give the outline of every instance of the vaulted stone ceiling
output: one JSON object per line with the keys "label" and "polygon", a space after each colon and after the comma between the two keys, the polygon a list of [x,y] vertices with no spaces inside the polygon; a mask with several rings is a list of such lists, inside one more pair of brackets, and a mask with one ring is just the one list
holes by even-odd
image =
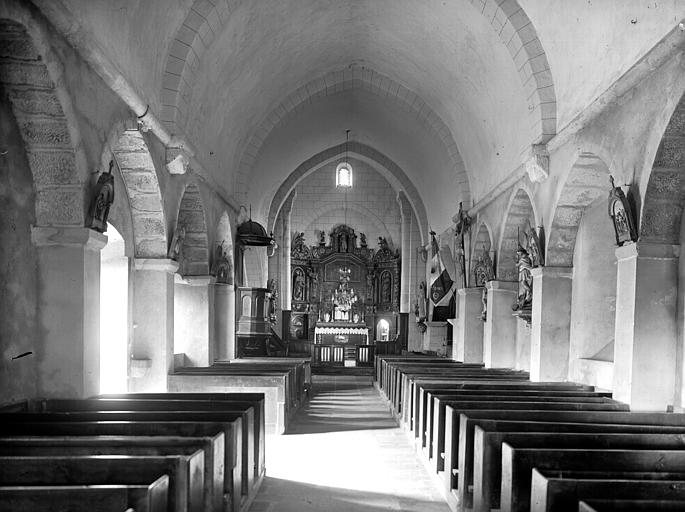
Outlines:
{"label": "vaulted stone ceiling", "polygon": [[198,149],[198,160],[240,201],[257,205],[262,216],[268,209],[267,192],[273,192],[305,159],[341,143],[348,127],[355,141],[371,146],[397,164],[415,184],[434,227],[446,227],[460,200],[475,202],[521,164],[530,145],[550,139],[628,69],[679,21],[683,14],[680,0],[651,1],[483,0],[329,0],[140,0],[35,0],[48,14],[52,8],[66,8],[121,70],[173,133],[183,133]]}

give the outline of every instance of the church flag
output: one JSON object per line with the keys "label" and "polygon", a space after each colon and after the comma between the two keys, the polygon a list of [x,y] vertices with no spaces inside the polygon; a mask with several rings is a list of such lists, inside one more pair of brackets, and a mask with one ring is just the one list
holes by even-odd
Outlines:
{"label": "church flag", "polygon": [[[449,302],[451,295],[447,293],[451,291],[453,283],[448,272],[443,263],[441,255],[443,252],[439,246],[435,237],[435,233],[431,231],[431,253],[430,296],[431,300],[435,306],[442,306]],[[450,248],[446,248],[448,252]]]}

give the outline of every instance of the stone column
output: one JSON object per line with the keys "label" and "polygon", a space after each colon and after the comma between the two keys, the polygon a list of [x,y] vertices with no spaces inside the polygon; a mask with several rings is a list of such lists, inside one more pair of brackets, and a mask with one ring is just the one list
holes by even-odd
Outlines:
{"label": "stone column", "polygon": [[573,269],[566,267],[539,267],[531,270],[533,278],[533,291],[530,356],[530,377],[532,381],[565,381],[568,377],[568,367],[569,357]]}
{"label": "stone column", "polygon": [[511,307],[515,301],[518,287],[518,282],[490,281],[486,283],[487,295],[487,318],[484,325],[483,350],[483,361],[486,368],[514,367],[516,358],[516,319],[513,315]]}
{"label": "stone column", "polygon": [[678,288],[678,246],[640,242],[616,248],[617,266],[617,289],[613,388],[614,398],[630,404],[632,410],[665,410],[667,406],[673,404],[674,394],[677,331],[676,316],[676,304]]}
{"label": "stone column", "polygon": [[448,325],[447,322],[437,321],[426,321],[427,329],[423,339],[423,350],[425,351],[434,353],[439,356],[443,356],[446,355],[447,347],[447,329]]}
{"label": "stone column", "polygon": [[181,276],[175,273],[174,312],[174,354],[184,353],[187,359],[186,364],[193,366],[208,366],[211,361],[210,357],[213,352],[212,336],[213,332],[213,325],[210,319],[210,305],[212,301],[210,283],[214,281],[214,276]]}
{"label": "stone column", "polygon": [[[281,270],[279,275],[280,281],[280,300],[281,310],[291,310],[291,298],[292,290],[290,266],[291,244],[291,239],[292,235],[291,228],[291,213],[294,200],[296,196],[296,191],[293,191],[288,197],[284,203],[279,214],[280,224],[278,227],[282,234],[282,242],[280,245],[279,265]],[[284,326],[284,332],[288,329]]]}
{"label": "stone column", "polygon": [[235,358],[235,347],[236,343],[235,334],[235,287],[233,284],[215,283],[210,285],[212,298],[210,312],[213,328],[213,353],[212,362],[218,360],[230,360]]}
{"label": "stone column", "polygon": [[400,207],[401,219],[401,257],[400,292],[400,313],[408,313],[411,311],[412,294],[410,287],[411,279],[411,268],[412,258],[409,256],[412,254],[411,245],[412,211],[408,198],[404,192],[399,191],[397,198]]}
{"label": "stone column", "polygon": [[129,390],[133,392],[167,392],[168,375],[173,369],[174,323],[174,275],[178,268],[178,263],[169,259],[144,259],[136,258],[133,289],[133,316],[134,332],[131,348],[131,355],[129,375]]}
{"label": "stone column", "polygon": [[483,363],[483,341],[484,323],[481,318],[482,310],[482,288],[459,288],[457,292],[457,307],[458,311],[453,333],[453,359],[467,363]]}
{"label": "stone column", "polygon": [[49,398],[83,398],[99,393],[100,379],[100,335],[99,331],[100,313],[100,251],[107,243],[106,236],[90,229],[70,227],[61,228],[33,227],[31,232],[32,242],[37,247],[39,267],[39,327],[38,332],[42,332],[40,350],[34,355],[39,371],[36,389],[39,396]]}

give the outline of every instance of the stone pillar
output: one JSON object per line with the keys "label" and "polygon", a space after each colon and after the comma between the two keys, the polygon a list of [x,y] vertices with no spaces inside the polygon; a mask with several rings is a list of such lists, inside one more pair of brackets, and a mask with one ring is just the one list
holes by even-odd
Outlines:
{"label": "stone pillar", "polygon": [[616,248],[617,266],[617,281],[613,391],[615,399],[628,403],[632,410],[663,410],[674,401],[675,369],[677,332],[676,315],[676,303],[678,288],[678,246],[640,242]]}
{"label": "stone pillar", "polygon": [[174,323],[174,275],[178,268],[178,263],[169,259],[146,259],[136,258],[133,289],[133,314],[134,333],[132,343],[129,376],[129,390],[133,392],[167,392],[168,375],[173,369]]}
{"label": "stone pillar", "polygon": [[447,346],[447,322],[433,321],[428,321],[426,333],[424,334],[423,345],[423,351],[432,352],[440,356],[444,356],[446,354]]}
{"label": "stone pillar", "polygon": [[[291,310],[291,298],[292,290],[290,264],[292,234],[291,229],[291,213],[294,200],[296,196],[296,191],[293,191],[288,197],[284,203],[279,214],[280,224],[277,228],[281,233],[281,239],[279,259],[280,273],[279,272],[280,296],[280,304],[281,310]],[[283,332],[286,332],[287,326],[284,326]]]}
{"label": "stone pillar", "polygon": [[209,286],[212,290],[213,301],[211,302],[210,315],[213,327],[213,355],[212,362],[218,360],[230,360],[235,358],[236,339],[235,338],[235,312],[236,308],[235,303],[235,287],[233,284],[215,283]]}
{"label": "stone pillar", "polygon": [[564,381],[568,379],[573,269],[566,267],[539,267],[531,270],[533,278],[533,293],[530,356],[530,377],[532,381]]}
{"label": "stone pillar", "polygon": [[174,354],[185,353],[189,366],[209,366],[213,349],[212,336],[213,326],[209,315],[212,298],[209,284],[215,280],[214,276],[181,276],[175,273],[174,314]]}
{"label": "stone pillar", "polygon": [[400,290],[400,313],[408,313],[411,311],[412,293],[410,285],[411,281],[411,270],[412,258],[409,256],[412,254],[411,245],[412,209],[406,194],[402,191],[399,191],[397,198],[400,207],[401,219],[401,257]]}
{"label": "stone pillar", "polygon": [[459,288],[457,292],[457,316],[453,332],[453,359],[467,363],[483,363],[483,341],[484,323],[481,318],[482,310],[482,298],[483,288]]}
{"label": "stone pillar", "polygon": [[516,319],[513,315],[511,307],[515,301],[518,287],[518,282],[490,281],[486,283],[487,295],[487,318],[484,325],[483,348],[483,361],[486,368],[514,367],[516,358]]}
{"label": "stone pillar", "polygon": [[100,335],[99,331],[100,313],[100,251],[107,243],[106,236],[90,229],[70,227],[61,228],[41,227],[32,227],[31,235],[33,244],[37,247],[39,267],[39,317],[41,337],[40,351],[34,355],[39,370],[36,390],[39,397],[54,398],[83,398],[99,393],[100,379]]}

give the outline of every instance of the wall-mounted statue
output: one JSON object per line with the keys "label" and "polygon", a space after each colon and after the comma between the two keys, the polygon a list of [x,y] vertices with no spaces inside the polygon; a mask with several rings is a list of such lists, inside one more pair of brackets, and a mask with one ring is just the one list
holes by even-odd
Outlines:
{"label": "wall-mounted statue", "polygon": [[461,287],[466,287],[469,285],[468,280],[468,276],[466,270],[466,254],[465,235],[470,232],[472,221],[471,217],[464,211],[462,202],[460,202],[458,213],[453,219],[455,223],[455,232],[456,246],[455,251],[457,258],[457,269],[461,282]]}
{"label": "wall-mounted statue", "polygon": [[212,268],[212,274],[216,276],[216,282],[222,284],[233,284],[233,272],[231,262],[227,252],[224,247],[224,240],[216,248],[215,256]]}
{"label": "wall-mounted statue", "polygon": [[489,253],[484,247],[482,254],[478,256],[472,271],[474,276],[475,286],[478,287],[485,286],[486,282],[494,280],[495,276],[494,266]]}
{"label": "wall-mounted statue", "polygon": [[268,314],[269,318],[272,323],[277,321],[277,301],[278,295],[277,284],[277,280],[273,278],[268,280],[267,287],[270,293],[269,302]]}
{"label": "wall-mounted statue", "polygon": [[611,190],[609,194],[608,205],[608,211],[613,223],[616,239],[616,245],[621,246],[628,242],[637,242],[638,236],[635,220],[631,206],[623,191],[620,187],[615,186],[613,176],[610,176]]}
{"label": "wall-mounted statue", "polygon": [[367,248],[367,242],[365,233],[361,233],[360,231],[360,244],[362,248]]}
{"label": "wall-mounted statue", "polygon": [[300,268],[296,268],[293,273],[292,280],[292,288],[293,286],[292,295],[292,299],[296,301],[305,301],[306,299],[305,293],[306,285],[305,276],[303,270]]}
{"label": "wall-mounted statue", "polygon": [[172,260],[179,262],[182,260],[183,254],[183,246],[186,233],[185,227],[183,225],[179,225],[175,231],[173,236],[171,245],[170,245],[167,257]]}
{"label": "wall-mounted statue", "polygon": [[416,296],[416,301],[414,309],[415,317],[418,329],[422,334],[426,332],[427,328],[426,322],[427,318],[427,297],[426,282],[424,281],[420,281]]}
{"label": "wall-mounted statue", "polygon": [[533,280],[531,271],[533,267],[529,252],[523,247],[519,245],[516,253],[517,257],[518,278],[519,285],[517,297],[517,301],[512,305],[512,309],[521,311],[532,304],[532,290]]}
{"label": "wall-mounted statue", "polygon": [[291,251],[291,257],[298,259],[308,259],[310,256],[310,249],[306,246],[305,241],[304,232],[296,232],[293,237]]}
{"label": "wall-mounted statue", "polygon": [[114,162],[112,159],[109,164],[109,168],[108,172],[100,174],[94,190],[94,194],[89,207],[87,227],[102,233],[106,232],[107,228],[107,222],[110,208],[114,200],[114,177],[112,173]]}

